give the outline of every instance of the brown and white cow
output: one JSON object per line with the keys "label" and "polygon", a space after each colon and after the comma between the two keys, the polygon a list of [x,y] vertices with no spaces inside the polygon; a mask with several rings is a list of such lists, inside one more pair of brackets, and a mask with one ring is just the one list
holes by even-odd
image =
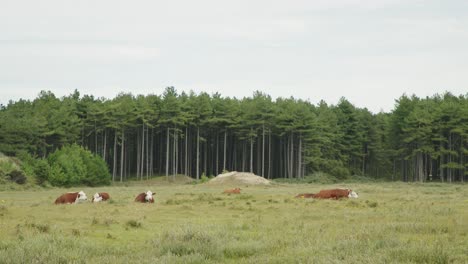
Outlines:
{"label": "brown and white cow", "polygon": [[86,194],[82,191],[78,192],[72,192],[63,194],[55,200],[55,204],[66,204],[79,203],[79,202],[87,200],[87,198]]}
{"label": "brown and white cow", "polygon": [[223,193],[230,194],[240,194],[241,189],[239,188],[236,188],[232,189],[228,189],[223,191]]}
{"label": "brown and white cow", "polygon": [[148,203],[154,203],[154,200],[153,195],[157,194],[150,191],[145,192],[147,193],[141,193],[135,198],[135,202]]}
{"label": "brown and white cow", "polygon": [[110,199],[110,195],[109,194],[105,192],[100,192],[102,193],[95,193],[92,199],[92,202],[97,202],[106,201]]}
{"label": "brown and white cow", "polygon": [[326,199],[331,199],[350,198],[358,198],[358,194],[350,189],[331,189],[329,190],[322,190],[318,193],[313,195],[313,198]]}

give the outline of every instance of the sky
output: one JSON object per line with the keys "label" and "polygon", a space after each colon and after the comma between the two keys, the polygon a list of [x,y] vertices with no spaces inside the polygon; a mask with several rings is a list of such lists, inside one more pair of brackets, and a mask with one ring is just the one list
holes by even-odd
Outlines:
{"label": "sky", "polygon": [[270,95],[274,98],[291,96],[317,103],[322,100],[335,105],[343,96],[356,106],[375,112],[393,110],[396,100],[404,94],[424,97],[448,91],[456,95],[468,94],[468,0],[456,0],[238,0],[234,1],[214,0],[183,1],[177,0],[126,0],[0,0],[0,103],[6,105],[9,100],[34,99],[41,90],[49,90],[59,97],[69,95],[76,89],[82,94],[91,94],[97,97],[113,98],[120,92],[139,94],[161,94],[167,86],[174,86],[178,91],[217,92],[224,96],[241,98],[251,96],[256,89]]}

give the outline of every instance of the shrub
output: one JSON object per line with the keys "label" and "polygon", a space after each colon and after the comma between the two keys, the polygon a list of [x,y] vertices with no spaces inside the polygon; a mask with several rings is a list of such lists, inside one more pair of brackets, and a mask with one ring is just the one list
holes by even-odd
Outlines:
{"label": "shrub", "polygon": [[48,162],[44,159],[40,159],[39,161],[38,159],[34,167],[34,175],[35,173],[37,183],[43,185],[47,180],[49,176],[51,168],[50,167]]}
{"label": "shrub", "polygon": [[11,172],[12,171],[16,169],[16,167],[13,163],[6,159],[2,160],[0,160],[0,175],[5,176]]}
{"label": "shrub", "polygon": [[18,158],[21,160],[20,165],[22,171],[26,174],[24,175],[34,177],[34,182],[38,184],[43,185],[47,180],[49,176],[50,172],[50,167],[48,162],[46,159],[36,158],[24,151],[20,151],[18,154]]}
{"label": "shrub", "polygon": [[105,164],[104,160],[81,147],[77,145],[73,145],[69,146],[66,146],[56,151],[49,156],[48,159],[50,166],[50,172],[48,180],[52,185],[61,186],[71,186],[84,184],[90,186],[109,184],[111,177],[106,164]]}

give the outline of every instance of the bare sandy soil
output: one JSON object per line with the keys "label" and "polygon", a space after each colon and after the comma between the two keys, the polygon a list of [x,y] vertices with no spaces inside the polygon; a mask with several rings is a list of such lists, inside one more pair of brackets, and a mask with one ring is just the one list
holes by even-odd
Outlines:
{"label": "bare sandy soil", "polygon": [[234,171],[232,172],[225,173],[217,176],[209,181],[208,184],[217,185],[270,185],[270,181],[262,177],[256,175],[252,173],[244,172],[240,172]]}

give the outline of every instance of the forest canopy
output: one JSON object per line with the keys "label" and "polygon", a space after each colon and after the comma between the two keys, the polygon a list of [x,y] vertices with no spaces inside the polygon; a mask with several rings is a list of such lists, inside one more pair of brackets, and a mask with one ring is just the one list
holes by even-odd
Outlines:
{"label": "forest canopy", "polygon": [[[397,99],[394,110],[389,113],[372,113],[365,108],[356,107],[343,97],[336,105],[330,105],[323,101],[315,105],[308,101],[292,98],[280,98],[273,100],[269,95],[256,91],[253,96],[240,99],[224,97],[219,94],[195,93],[178,93],[174,87],[169,87],[160,95],[135,95],[122,93],[112,99],[96,98],[91,95],[81,95],[77,90],[71,95],[59,98],[49,91],[43,91],[33,100],[11,101],[0,109],[0,151],[13,157],[25,152],[38,159],[61,159],[60,154],[51,154],[64,147],[63,154],[69,149],[83,148],[100,157],[107,165],[112,175],[108,177],[99,163],[92,155],[82,154],[81,159],[87,159],[95,164],[94,170],[101,172],[103,179],[93,179],[101,184],[109,181],[122,181],[131,178],[143,179],[156,175],[167,175],[184,174],[197,179],[203,175],[216,175],[224,171],[248,171],[267,178],[302,178],[316,172],[323,172],[342,179],[356,175],[404,181],[465,181],[468,177],[468,95],[455,96],[449,93],[423,98],[404,95]],[[81,182],[94,175],[83,174],[75,179]],[[58,181],[66,181],[59,172],[52,178]],[[62,170],[73,169],[73,163],[68,162]],[[67,186],[73,182],[61,182]],[[59,168],[49,168],[57,172]]]}

